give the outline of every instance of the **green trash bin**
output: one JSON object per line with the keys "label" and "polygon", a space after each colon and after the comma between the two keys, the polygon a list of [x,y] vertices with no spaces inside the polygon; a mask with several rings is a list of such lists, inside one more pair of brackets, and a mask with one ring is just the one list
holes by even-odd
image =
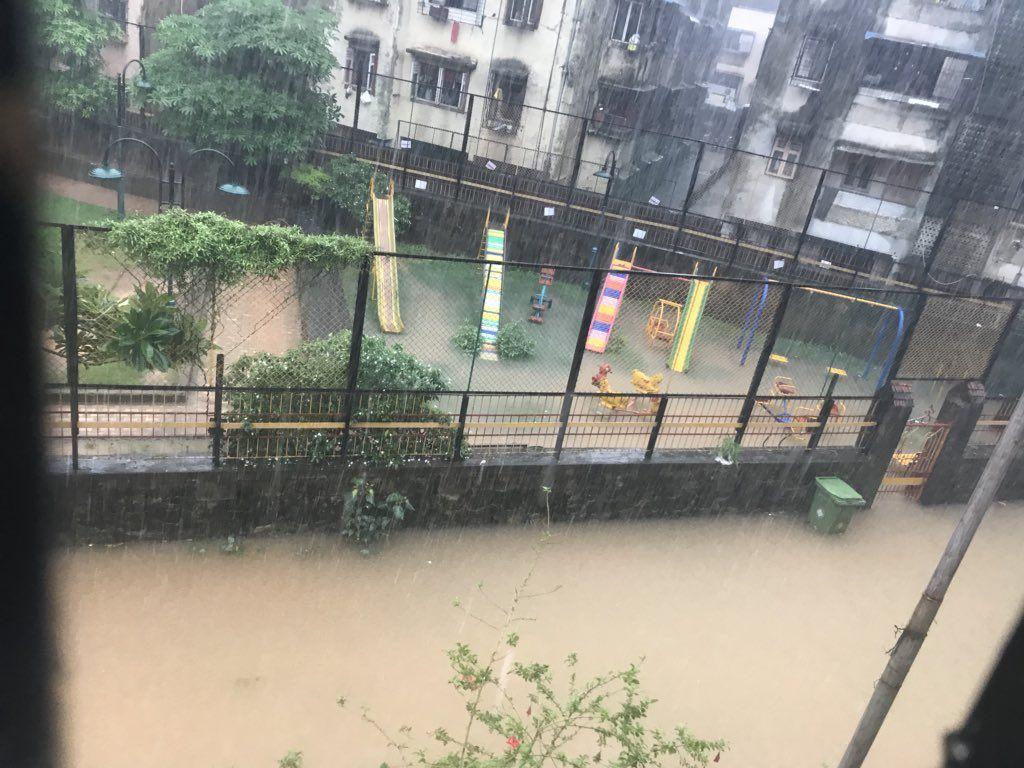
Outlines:
{"label": "green trash bin", "polygon": [[843,480],[837,477],[815,477],[816,489],[809,512],[809,522],[816,531],[825,534],[840,534],[846,530],[851,520],[854,509],[865,505],[865,499]]}

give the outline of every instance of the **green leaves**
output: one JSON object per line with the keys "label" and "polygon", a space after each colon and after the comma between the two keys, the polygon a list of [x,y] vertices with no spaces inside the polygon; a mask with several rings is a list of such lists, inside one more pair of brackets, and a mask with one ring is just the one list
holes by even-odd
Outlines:
{"label": "green leaves", "polygon": [[237,149],[253,165],[272,155],[290,157],[301,153],[341,115],[333,96],[321,88],[338,64],[329,46],[338,26],[333,15],[313,7],[302,12],[285,6],[280,0],[215,0],[192,15],[170,15],[159,24],[156,35],[161,46],[147,60],[147,71],[154,86],[152,102],[160,108],[159,119],[166,132],[193,142]]}
{"label": "green leaves", "polygon": [[190,212],[178,207],[160,214],[109,222],[111,229],[106,238],[109,244],[124,251],[133,261],[152,274],[172,276],[177,285],[224,287],[240,282],[246,276],[275,276],[282,270],[301,262],[329,268],[353,264],[370,254],[371,247],[363,238],[341,235],[307,235],[295,226],[249,225],[209,212]]}
{"label": "green leaves", "polygon": [[369,485],[364,477],[354,479],[352,491],[346,496],[343,507],[341,522],[341,535],[352,540],[365,548],[386,537],[403,522],[407,511],[412,511],[413,507],[405,496],[396,492],[389,494],[384,501],[378,501],[373,487]]}
{"label": "green leaves", "polygon": [[104,75],[101,51],[106,42],[119,34],[116,26],[110,21],[89,10],[78,0],[34,0],[31,6],[35,23],[35,55],[42,100],[45,105],[58,111],[85,117],[89,117],[104,110],[114,111],[115,104],[115,88],[113,80]]}
{"label": "green leaves", "polygon": [[[364,220],[369,197],[370,178],[374,177],[375,190],[378,195],[387,192],[388,178],[383,172],[375,172],[371,164],[359,160],[354,156],[344,156],[333,159],[324,169],[307,164],[299,165],[291,170],[291,179],[315,199],[329,201],[339,208],[348,220],[360,227]],[[411,225],[411,205],[409,199],[401,195],[396,195],[394,210],[396,235],[402,235]]]}

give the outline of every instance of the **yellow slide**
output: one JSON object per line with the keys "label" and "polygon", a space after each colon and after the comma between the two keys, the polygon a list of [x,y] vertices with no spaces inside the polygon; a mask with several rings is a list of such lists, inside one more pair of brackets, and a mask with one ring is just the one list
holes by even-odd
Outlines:
{"label": "yellow slide", "polygon": [[[373,264],[374,283],[379,323],[382,331],[389,333],[401,333],[404,329],[400,314],[398,286],[397,259],[392,256],[376,255]],[[370,203],[372,214],[375,251],[394,252],[396,243],[394,224],[394,188],[393,181],[389,181],[388,194],[383,197],[377,197],[374,191],[373,179],[371,177],[370,192]]]}

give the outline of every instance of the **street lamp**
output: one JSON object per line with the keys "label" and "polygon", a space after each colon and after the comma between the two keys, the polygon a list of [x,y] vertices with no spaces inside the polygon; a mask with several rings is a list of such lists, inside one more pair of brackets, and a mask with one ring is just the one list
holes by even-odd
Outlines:
{"label": "street lamp", "polygon": [[[181,204],[184,208],[185,200],[185,189],[186,177],[189,171],[192,159],[199,154],[206,153],[210,153],[218,156],[225,161],[233,168],[235,163],[223,152],[219,150],[211,148],[199,148],[191,151],[187,157],[181,177]],[[235,181],[231,181],[218,185],[218,190],[225,194],[236,196],[249,196],[249,190],[242,184]]]}
{"label": "street lamp", "polygon": [[[143,140],[131,137],[126,137],[113,140],[104,150],[101,163],[89,171],[88,176],[101,180],[114,180],[123,185],[124,173],[121,168],[111,165],[110,160],[111,149],[124,143],[137,143],[148,149],[157,163],[158,173],[158,213],[162,210],[164,203],[163,186],[165,182],[168,187],[167,204],[172,207],[179,203],[175,199],[175,187],[177,183],[174,163],[168,160],[166,166],[156,149]],[[218,189],[224,193],[239,196],[249,195],[248,188],[233,181],[219,185]],[[231,159],[221,151],[210,148],[202,148],[191,151],[185,163],[186,173],[193,157],[198,154],[207,152],[216,154],[233,166]],[[184,204],[184,193],[185,175],[183,174],[180,181],[182,188],[182,200],[180,204]]]}
{"label": "street lamp", "polygon": [[616,153],[612,149],[607,155],[600,169],[593,174],[596,177],[607,180],[604,198],[604,207],[607,207],[608,201],[612,187],[616,177]]}
{"label": "street lamp", "polygon": [[[140,71],[140,76],[136,81],[136,87],[149,91],[152,87],[148,80],[144,64],[140,59],[133,59],[126,62],[117,77],[116,84],[117,101],[116,106],[116,138],[121,139],[123,133],[122,129],[125,121],[127,110],[127,71],[132,64],[138,64]],[[125,193],[123,175],[109,177],[117,180],[117,208],[119,218],[125,218]],[[119,151],[121,164],[123,165],[123,154]],[[94,178],[103,178],[92,174]]]}

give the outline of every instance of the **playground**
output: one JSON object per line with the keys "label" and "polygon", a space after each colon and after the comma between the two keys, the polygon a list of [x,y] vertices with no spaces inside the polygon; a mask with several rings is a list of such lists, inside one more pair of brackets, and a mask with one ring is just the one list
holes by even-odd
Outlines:
{"label": "playground", "polygon": [[[672,277],[651,273],[617,245],[603,258],[608,268],[592,318],[585,318],[588,272],[510,266],[504,262],[522,260],[527,256],[504,251],[506,220],[489,211],[482,226],[479,260],[472,262],[387,256],[377,257],[364,334],[379,334],[445,373],[453,390],[555,392],[565,389],[581,325],[587,326],[587,340],[576,391],[599,391],[610,396],[600,407],[617,410],[615,395],[688,394],[746,394],[778,307],[783,288],[777,284],[730,282],[712,274]],[[904,330],[902,308],[896,304],[811,288],[796,288],[781,324],[762,385],[763,395],[821,396],[834,374],[836,395],[870,396],[884,377]],[[501,353],[498,334],[510,326],[518,326],[528,339],[529,353],[511,360]],[[374,197],[375,245],[383,251],[394,242],[393,233],[379,223],[390,207]],[[459,331],[475,327],[480,336],[476,355],[452,343]],[[345,292],[354,296],[354,277]]]}

